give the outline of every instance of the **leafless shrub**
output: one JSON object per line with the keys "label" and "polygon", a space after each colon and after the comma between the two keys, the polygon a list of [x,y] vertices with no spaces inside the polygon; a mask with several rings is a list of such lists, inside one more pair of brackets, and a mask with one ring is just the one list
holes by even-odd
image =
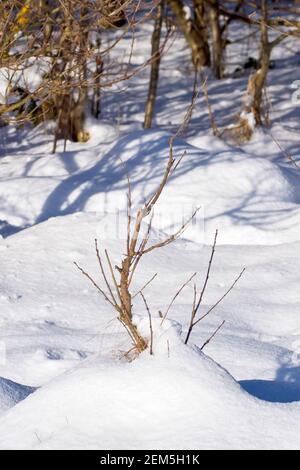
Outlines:
{"label": "leafless shrub", "polygon": [[[270,11],[271,7],[267,0],[260,1],[260,16],[259,20],[254,19],[253,22],[260,26],[260,49],[259,68],[254,73],[250,75],[247,86],[245,103],[244,108],[240,116],[240,121],[239,125],[235,127],[235,133],[237,137],[237,141],[241,143],[250,139],[256,126],[262,126],[269,122],[269,116],[263,105],[264,97],[266,95],[265,90],[270,64],[271,55],[274,48],[289,36],[299,36],[299,27],[296,22],[289,22],[279,18],[275,20],[270,18]],[[249,115],[254,122],[253,126],[249,125],[244,115]],[[278,33],[272,41],[269,36],[270,31]],[[285,30],[279,29],[279,26],[284,26]],[[292,27],[289,29],[286,27]]]}
{"label": "leafless shrub", "polygon": [[[74,264],[80,271],[92,284],[117,313],[117,317],[128,333],[133,343],[133,347],[126,353],[126,357],[134,357],[149,347],[150,354],[153,354],[153,335],[152,316],[144,292],[145,288],[157,277],[156,272],[147,283],[133,295],[131,291],[131,286],[139,264],[144,255],[152,252],[157,249],[171,244],[179,237],[196,214],[198,209],[195,210],[190,218],[184,222],[180,228],[170,236],[156,243],[149,244],[151,229],[153,210],[169,179],[181,159],[176,160],[173,156],[173,142],[171,138],[168,161],[161,181],[157,189],[137,212],[136,218],[133,223],[131,211],[132,204],[130,184],[130,179],[128,183],[127,241],[125,253],[118,265],[113,266],[108,250],[104,250],[106,265],[105,267],[99,249],[97,240],[95,240],[95,250],[102,277],[106,287],[105,291],[90,274],[75,262]],[[198,295],[196,282],[194,286],[194,296],[191,316],[185,343],[187,344],[194,327],[211,313],[224,299],[231,291],[244,273],[244,268],[228,289],[213,305],[206,313],[197,318],[197,314],[202,303],[203,297],[207,287],[215,251],[217,238],[216,232],[204,283],[199,295]],[[149,318],[150,340],[144,337],[139,331],[133,320],[133,300],[138,294],[142,297]],[[174,295],[165,313],[159,312],[162,324],[165,320],[175,300],[197,274],[193,273]],[[150,215],[150,221],[144,235],[141,230],[144,219]],[[205,347],[217,333],[224,323],[224,321],[204,344],[201,349]]]}
{"label": "leafless shrub", "polygon": [[[201,321],[207,317],[225,298],[233,289],[242,276],[245,270],[245,268],[242,270],[234,281],[221,297],[201,316],[197,318],[198,312],[202,304],[203,298],[207,288],[216,249],[218,231],[216,230],[213,244],[203,285],[201,290],[199,294],[196,282],[194,284],[194,291],[192,307],[191,313],[190,320],[185,340],[185,344],[188,344],[189,339],[194,327]],[[193,273],[191,277],[183,284],[174,296],[171,301],[165,313],[166,314],[161,314],[161,322],[162,324],[165,320],[174,301],[182,291],[195,277],[197,273]],[[209,343],[221,328],[225,322],[224,320],[222,323],[205,342],[201,348],[201,350]]]}
{"label": "leafless shrub", "polygon": [[[234,281],[221,297],[208,309],[206,313],[197,318],[197,315],[203,300],[204,295],[207,287],[210,275],[212,264],[214,258],[216,246],[218,231],[216,231],[214,241],[212,247],[211,253],[205,278],[201,291],[198,295],[196,282],[194,285],[194,294],[193,303],[189,325],[185,341],[185,344],[187,344],[189,340],[191,334],[195,326],[209,315],[225,298],[233,289],[239,280],[242,276],[245,270],[245,268],[242,270]],[[203,345],[201,349],[205,347],[216,334],[223,325],[224,321],[221,326],[217,328],[217,329],[213,334]]]}
{"label": "leafless shrub", "polygon": [[[107,290],[106,293],[87,272],[75,262],[76,267],[85,275],[98,291],[112,307],[116,310],[119,320],[127,331],[133,342],[135,353],[140,353],[148,347],[148,342],[140,333],[133,320],[133,296],[131,292],[131,286],[139,264],[144,255],[150,253],[159,248],[164,247],[174,242],[184,231],[190,222],[196,214],[198,209],[195,210],[189,219],[185,221],[177,231],[164,239],[149,245],[152,222],[153,210],[171,176],[177,167],[181,160],[182,156],[176,159],[173,154],[173,138],[171,138],[168,159],[165,170],[160,183],[158,187],[145,203],[138,209],[135,220],[133,220],[132,213],[132,201],[130,180],[128,177],[127,212],[127,236],[125,253],[119,265],[113,266],[108,252],[109,251],[105,250],[106,268],[109,272],[109,276],[106,272],[98,247],[97,239],[95,242],[95,249],[101,272]],[[155,277],[155,274],[138,293],[142,296],[148,312],[150,323],[151,339],[152,337],[152,328],[150,311],[143,293],[144,290]],[[145,234],[142,234],[142,224],[147,217],[150,217],[150,221],[147,227]],[[152,338],[149,343],[152,344]]]}
{"label": "leafless shrub", "polygon": [[[129,33],[132,38],[132,49],[134,42],[136,25],[150,14],[155,5],[150,1],[149,5],[131,0],[82,0],[53,0],[49,2],[33,0],[23,2],[16,0],[7,0],[3,3],[3,14],[0,18],[0,53],[1,73],[7,76],[7,94],[5,102],[0,106],[0,118],[2,122],[22,123],[26,121],[37,123],[50,119],[56,121],[56,129],[53,150],[55,152],[58,139],[86,142],[90,137],[85,128],[85,111],[89,98],[92,94],[94,116],[98,117],[100,113],[100,89],[107,88],[123,80],[127,80],[151,62],[151,56],[144,64],[134,67],[130,65],[132,50],[129,54],[128,63],[111,58],[111,52]],[[32,66],[36,68],[40,76],[40,83],[35,86],[30,85],[28,77]],[[106,34],[110,34],[110,41],[103,41]]]}

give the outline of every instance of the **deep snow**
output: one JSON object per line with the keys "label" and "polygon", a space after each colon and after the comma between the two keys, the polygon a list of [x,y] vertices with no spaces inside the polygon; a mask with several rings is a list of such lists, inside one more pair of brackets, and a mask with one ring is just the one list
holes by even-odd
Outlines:
{"label": "deep snow", "polygon": [[173,324],[166,322],[162,330],[158,329],[154,338],[154,358],[147,353],[132,363],[102,361],[88,361],[46,385],[40,390],[8,412],[0,421],[1,446],[8,448],[32,448],[37,449],[66,448],[117,448],[145,449],[246,448],[297,448],[300,429],[300,405],[275,405],[260,401],[245,393],[228,373],[210,359],[197,351],[183,345]]}
{"label": "deep snow", "polygon": [[[226,289],[243,265],[247,265],[247,271],[237,287],[212,316],[197,327],[191,338],[191,344],[201,345],[223,318],[226,324],[214,341],[207,346],[206,353],[229,370],[235,379],[204,355],[184,346],[173,323],[167,323],[162,332],[158,327],[154,342],[154,358],[145,353],[143,357],[129,364],[119,359],[130,346],[127,336],[114,318],[114,313],[74,267],[73,260],[77,261],[94,275],[99,276],[93,245],[94,236],[99,237],[105,218],[99,214],[79,213],[52,219],[3,240],[1,246],[1,337],[6,343],[6,361],[0,366],[0,374],[20,383],[43,387],[0,418],[0,446],[4,448],[140,448],[277,448],[296,448],[299,442],[299,403],[274,404],[274,394],[283,381],[286,391],[284,400],[278,394],[278,401],[289,401],[299,381],[299,356],[300,334],[298,317],[296,309],[300,302],[298,285],[299,243],[276,246],[234,246],[218,246],[210,287],[204,300],[203,310],[208,308]],[[159,274],[146,293],[154,319],[158,317],[158,310],[165,310],[174,292],[193,271],[199,270],[199,284],[204,273],[209,255],[209,247],[179,240],[176,244],[145,258],[132,291],[138,290],[156,270]],[[169,313],[170,320],[180,322],[186,331],[192,302],[192,287],[188,286]],[[109,249],[114,263],[121,257],[124,240],[101,240],[101,247]],[[262,401],[250,397],[235,380],[246,381],[244,388],[257,396],[256,380],[267,381]],[[149,336],[149,325],[142,301],[136,301],[137,320],[144,317],[142,328]],[[106,216],[108,226],[114,220],[113,216]]]}
{"label": "deep snow", "polygon": [[[0,232],[3,236],[0,245],[0,448],[100,448],[105,449],[128,448],[300,448],[300,323],[299,319],[300,215],[299,176],[273,140],[273,135],[286,151],[299,158],[299,107],[292,99],[293,81],[299,78],[297,43],[291,38],[274,50],[275,70],[270,70],[268,93],[271,104],[272,128],[256,132],[252,140],[241,148],[212,137],[205,103],[200,95],[188,130],[174,142],[175,155],[188,152],[158,205],[153,223],[157,235],[170,231],[197,206],[201,206],[197,220],[175,244],[145,257],[132,290],[137,291],[157,271],[158,276],[145,292],[153,315],[155,330],[153,358],[146,352],[136,361],[128,364],[121,355],[131,347],[128,338],[109,307],[74,266],[75,261],[100,278],[93,246],[94,237],[98,238],[102,250],[107,247],[114,262],[119,261],[124,249],[126,167],[132,180],[134,207],[138,207],[156,186],[163,171],[170,137],[181,123],[191,96],[193,76],[184,41],[179,36],[163,59],[154,130],[143,131],[141,126],[147,89],[148,69],[114,91],[103,92],[103,119],[98,122],[90,118],[87,125],[92,137],[87,145],[68,143],[64,154],[60,142],[56,155],[51,154],[53,135],[42,126],[32,129],[0,128]],[[172,296],[193,272],[198,271],[197,282],[201,286],[206,269],[215,228],[219,229],[218,244],[209,284],[202,307],[202,314],[223,294],[244,266],[246,272],[234,290],[215,311],[195,328],[188,348],[183,345],[180,329],[186,332],[193,298],[192,284],[186,287],[169,312],[169,321],[159,328],[158,311],[165,311]],[[233,75],[219,82],[209,79],[209,93],[219,126],[231,124],[240,110],[247,79],[246,75]],[[257,37],[248,44],[241,44],[239,27],[235,27],[231,32],[232,44],[228,47],[227,68],[230,73],[234,71],[237,59],[255,54]],[[152,30],[150,23],[138,31],[132,63],[141,64],[148,55],[149,43],[144,34]],[[147,336],[149,327],[143,302],[137,296],[135,304],[136,317]],[[224,319],[224,327],[201,354],[198,349]],[[130,40],[119,45],[125,58]]]}

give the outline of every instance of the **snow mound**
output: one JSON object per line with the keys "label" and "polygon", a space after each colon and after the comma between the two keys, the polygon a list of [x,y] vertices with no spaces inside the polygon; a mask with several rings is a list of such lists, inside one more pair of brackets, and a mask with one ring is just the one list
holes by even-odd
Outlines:
{"label": "snow mound", "polygon": [[[144,352],[138,359],[130,363],[123,360],[87,360],[80,366],[64,374],[43,387],[7,413],[0,420],[0,445],[2,449],[19,448],[51,449],[70,448],[132,449],[151,448],[165,449],[218,448],[295,448],[299,446],[300,421],[300,405],[269,404],[258,400],[245,393],[231,376],[217,364],[195,348],[187,347],[182,343],[179,326],[167,320],[161,327],[154,323],[154,356],[150,356],[149,351]],[[139,327],[149,331],[148,320],[141,318]]]}
{"label": "snow mound", "polygon": [[[0,376],[8,377],[12,380],[34,386],[40,386],[94,353],[105,354],[113,348],[129,348],[128,337],[115,318],[115,312],[73,265],[74,260],[99,281],[99,268],[94,249],[94,239],[98,237],[101,253],[107,247],[114,265],[120,262],[126,241],[115,233],[108,234],[106,228],[115,227],[116,221],[112,214],[79,213],[61,217],[57,217],[13,235],[0,243],[0,280],[1,340],[5,340],[7,355],[5,364],[0,364]],[[299,382],[300,350],[299,310],[300,300],[298,267],[300,252],[300,245],[291,243],[279,246],[217,246],[216,254],[209,285],[203,301],[203,312],[209,309],[231,284],[244,266],[246,272],[233,291],[195,331],[190,340],[200,346],[224,319],[226,323],[216,338],[207,347],[207,352],[239,380],[254,380],[258,379]],[[145,293],[154,317],[160,309],[164,313],[174,294],[194,272],[198,272],[198,285],[202,283],[205,276],[211,248],[179,240],[177,242],[144,257],[132,286],[132,293],[137,292],[157,272],[158,276],[148,287]],[[177,320],[186,328],[188,323],[193,297],[193,286],[189,285],[181,292],[170,312],[170,318]],[[138,295],[135,299],[135,312],[145,312],[145,305]],[[126,224],[126,218],[120,214],[118,225]]]}
{"label": "snow mound", "polygon": [[0,414],[12,407],[19,402],[25,399],[29,395],[35,391],[35,388],[26,386],[1,377],[0,378]]}
{"label": "snow mound", "polygon": [[[169,136],[166,132],[155,130],[136,130],[121,134],[110,124],[91,121],[89,125],[92,138],[86,145],[69,143],[65,153],[50,154],[52,145],[50,136],[44,136],[41,142],[40,130],[33,129],[27,136],[28,143],[22,141],[22,152],[18,153],[13,136],[7,136],[8,141],[4,152],[0,190],[0,219],[4,225],[3,233],[11,233],[18,228],[44,221],[49,218],[82,211],[86,212],[97,211],[117,213],[126,209],[127,171],[131,179],[135,207],[141,204],[156,188],[163,174],[169,150]],[[299,240],[300,209],[294,183],[287,176],[279,165],[266,158],[256,157],[242,150],[226,147],[203,149],[196,147],[198,140],[192,145],[179,138],[174,141],[174,155],[186,154],[157,205],[154,226],[159,230],[170,231],[177,228],[183,219],[190,216],[194,208],[201,206],[200,223],[185,234],[186,238],[199,243],[210,242],[216,227],[221,228],[220,241],[227,244],[275,244]]]}

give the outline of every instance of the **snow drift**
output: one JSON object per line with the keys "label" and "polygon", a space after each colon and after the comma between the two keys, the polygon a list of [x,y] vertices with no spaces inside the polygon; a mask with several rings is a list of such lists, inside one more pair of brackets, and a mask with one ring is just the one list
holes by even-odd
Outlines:
{"label": "snow drift", "polygon": [[[87,360],[78,367],[64,374],[36,392],[3,416],[0,422],[0,448],[51,449],[67,448],[134,449],[147,448],[170,449],[284,448],[297,448],[300,429],[300,404],[292,405],[267,404],[252,397],[242,390],[230,375],[213,361],[194,348],[187,347],[182,343],[178,327],[172,322],[166,321],[162,328],[156,326],[154,338],[154,357],[146,350],[140,358],[130,363],[119,361]],[[142,320],[142,328],[148,328],[147,320]]]}
{"label": "snow drift", "polygon": [[10,380],[0,377],[0,414],[12,407],[18,402],[23,400],[29,395],[35,391],[35,388],[16,383]]}
{"label": "snow drift", "polygon": [[[82,148],[82,144],[68,143],[67,152],[50,155],[52,145],[51,136],[44,135],[41,142],[41,129],[33,129],[26,137],[29,146],[18,143],[16,136],[8,136],[3,151],[0,191],[0,220],[15,228],[27,226],[46,220],[50,217],[82,211],[87,212],[98,211],[115,213],[126,209],[127,171],[131,179],[135,205],[141,204],[156,187],[162,175],[169,150],[169,133],[157,130],[137,130],[118,134],[117,129],[112,125],[90,121],[89,128],[93,139]],[[184,235],[192,241],[209,243],[216,228],[221,229],[220,242],[230,244],[275,244],[300,240],[298,228],[300,217],[298,196],[282,168],[276,163],[265,158],[255,157],[250,153],[221,144],[217,149],[204,150],[195,146],[203,144],[201,139],[193,139],[194,146],[180,139],[175,139],[174,154],[178,156],[186,151],[186,155],[172,178],[156,208],[156,229],[169,230],[171,226],[181,223],[181,218],[191,213],[193,208],[201,206],[202,229],[192,229]],[[2,229],[5,234],[5,224]]]}
{"label": "snow drift", "polygon": [[[192,300],[192,285],[184,291],[169,313],[169,321],[159,328],[158,310],[165,310],[174,292],[191,273],[198,269],[201,278],[205,271],[211,248],[181,241],[145,258],[133,288],[136,292],[157,270],[159,282],[151,284],[146,292],[155,323],[154,357],[147,351],[137,360],[129,364],[119,358],[131,347],[127,335],[114,319],[116,315],[75,268],[72,261],[79,261],[92,275],[99,276],[92,240],[98,235],[102,248],[108,248],[115,263],[121,257],[124,240],[115,238],[100,239],[103,227],[112,224],[112,215],[80,213],[52,219],[3,240],[0,247],[1,322],[1,339],[6,341],[7,359],[0,367],[0,375],[9,376],[12,380],[40,388],[21,402],[11,401],[7,406],[14,406],[0,417],[0,447],[4,449],[15,448],[161,448],[296,448],[299,444],[300,402],[286,404],[268,403],[247,394],[235,380],[267,380],[282,383],[291,391],[299,373],[299,356],[296,349],[300,338],[298,317],[295,307],[299,302],[297,259],[300,251],[298,244],[267,247],[255,246],[247,247],[218,246],[210,285],[203,303],[204,310],[213,304],[243,265],[248,266],[245,277],[215,314],[192,333],[191,344],[201,345],[223,318],[227,324],[205,351],[217,362],[199,352],[196,346],[183,346],[179,322],[186,331]],[[143,303],[137,300],[135,307],[136,320],[144,333],[149,336],[149,325]],[[235,378],[219,366],[220,361]],[[255,396],[255,390],[247,388]]]}

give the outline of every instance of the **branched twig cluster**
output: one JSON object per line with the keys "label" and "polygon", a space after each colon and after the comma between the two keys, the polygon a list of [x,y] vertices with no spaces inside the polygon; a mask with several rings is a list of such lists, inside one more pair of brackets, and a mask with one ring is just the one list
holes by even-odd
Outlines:
{"label": "branched twig cluster", "polygon": [[[97,283],[91,275],[75,262],[76,266],[81,272],[92,284],[117,313],[118,318],[128,333],[134,345],[128,353],[134,351],[139,354],[149,346],[150,354],[153,354],[153,332],[152,317],[148,303],[144,294],[145,288],[157,277],[156,272],[135,294],[131,294],[131,285],[138,266],[144,254],[150,253],[154,250],[168,245],[177,239],[184,231],[188,224],[196,216],[197,208],[193,213],[191,217],[181,225],[180,229],[163,240],[149,245],[153,212],[154,207],[162,193],[169,179],[181,158],[177,160],[173,157],[173,142],[171,138],[168,161],[161,181],[157,189],[137,212],[136,220],[133,222],[131,211],[132,207],[131,188],[129,177],[128,178],[127,211],[127,230],[126,251],[119,265],[113,266],[108,250],[104,250],[106,265],[105,269],[100,253],[97,240],[95,240],[95,251],[102,277],[106,287],[106,291]],[[194,327],[215,309],[233,289],[246,269],[243,269],[225,293],[201,316],[197,317],[208,283],[215,252],[218,232],[216,231],[204,283],[199,295],[197,291],[197,284],[194,282],[194,295],[191,316],[185,342],[187,344]],[[133,300],[137,295],[141,296],[146,309],[149,320],[150,334],[150,339],[145,338],[139,331],[133,320]],[[197,273],[195,271],[173,296],[164,314],[160,310],[161,324],[164,322],[174,302],[184,289],[195,277]],[[211,341],[225,323],[224,321],[204,343],[201,350]],[[144,234],[142,234],[142,224],[144,219],[150,215],[150,221]]]}
{"label": "branched twig cluster", "polygon": [[[56,123],[53,151],[55,153],[58,139],[86,142],[89,138],[89,134],[85,129],[85,110],[90,99],[91,109],[96,118],[100,116],[100,90],[129,79],[149,65],[154,58],[150,57],[141,64],[133,66],[132,61],[133,48],[135,43],[135,29],[142,20],[146,22],[158,2],[143,3],[131,0],[59,0],[3,0],[1,4],[0,25],[0,51],[1,77],[7,84],[4,98],[0,106],[0,118],[2,123],[22,123],[29,121],[35,124],[53,119]],[[124,58],[115,58],[111,51],[127,36],[131,37],[131,48]],[[160,49],[160,55],[166,46],[172,33],[169,28]],[[33,85],[30,79],[33,68],[39,76],[39,82]]]}
{"label": "branched twig cluster", "polygon": [[[242,270],[234,281],[221,297],[201,316],[197,319],[197,314],[202,304],[203,298],[207,288],[211,270],[216,248],[217,241],[218,231],[216,230],[211,252],[206,273],[205,279],[201,290],[198,296],[197,285],[198,284],[194,283],[193,290],[194,291],[191,315],[189,324],[185,340],[185,344],[187,344],[194,327],[211,313],[225,298],[233,289],[239,280],[242,276],[245,270],[245,268]],[[197,273],[195,271],[188,279],[180,288],[176,293],[172,299],[165,313],[160,312],[161,319],[161,324],[164,322],[175,300],[182,291],[195,277]],[[202,346],[201,350],[210,342],[222,327],[226,321],[223,321],[222,323]]]}
{"label": "branched twig cluster", "polygon": [[[153,212],[154,207],[161,195],[168,181],[182,159],[182,156],[176,159],[173,154],[173,138],[170,139],[169,155],[165,170],[160,183],[155,191],[138,211],[135,220],[133,220],[132,213],[132,200],[130,180],[128,176],[127,213],[127,227],[126,248],[125,253],[119,265],[113,266],[108,251],[104,250],[109,276],[106,272],[99,250],[97,240],[95,240],[95,249],[101,273],[106,286],[106,291],[81,267],[76,263],[77,268],[84,274],[108,303],[116,310],[119,320],[126,329],[132,340],[135,348],[137,352],[141,352],[148,346],[148,342],[139,332],[133,320],[133,307],[132,302],[133,298],[140,294],[145,304],[149,318],[150,326],[150,349],[152,353],[153,331],[150,311],[144,294],[144,290],[156,276],[156,274],[136,293],[132,296],[131,289],[132,282],[138,266],[143,256],[159,248],[164,247],[175,241],[184,231],[199,209],[194,210],[193,214],[181,226],[178,230],[164,239],[153,243],[149,243],[151,231]],[[150,221],[144,234],[142,234],[142,225],[147,217],[150,217]]]}
{"label": "branched twig cluster", "polygon": [[[211,313],[225,298],[232,290],[235,286],[243,274],[245,270],[245,268],[242,270],[234,281],[224,294],[210,307],[206,313],[197,318],[197,314],[202,303],[203,299],[208,283],[210,275],[212,265],[215,253],[216,245],[217,241],[218,231],[216,230],[213,244],[204,282],[201,290],[198,296],[196,283],[194,283],[194,292],[193,303],[189,326],[185,340],[185,344],[187,344],[194,327]],[[224,321],[221,326],[217,328],[217,329],[207,342],[205,342],[201,349],[212,339],[223,325]]]}

